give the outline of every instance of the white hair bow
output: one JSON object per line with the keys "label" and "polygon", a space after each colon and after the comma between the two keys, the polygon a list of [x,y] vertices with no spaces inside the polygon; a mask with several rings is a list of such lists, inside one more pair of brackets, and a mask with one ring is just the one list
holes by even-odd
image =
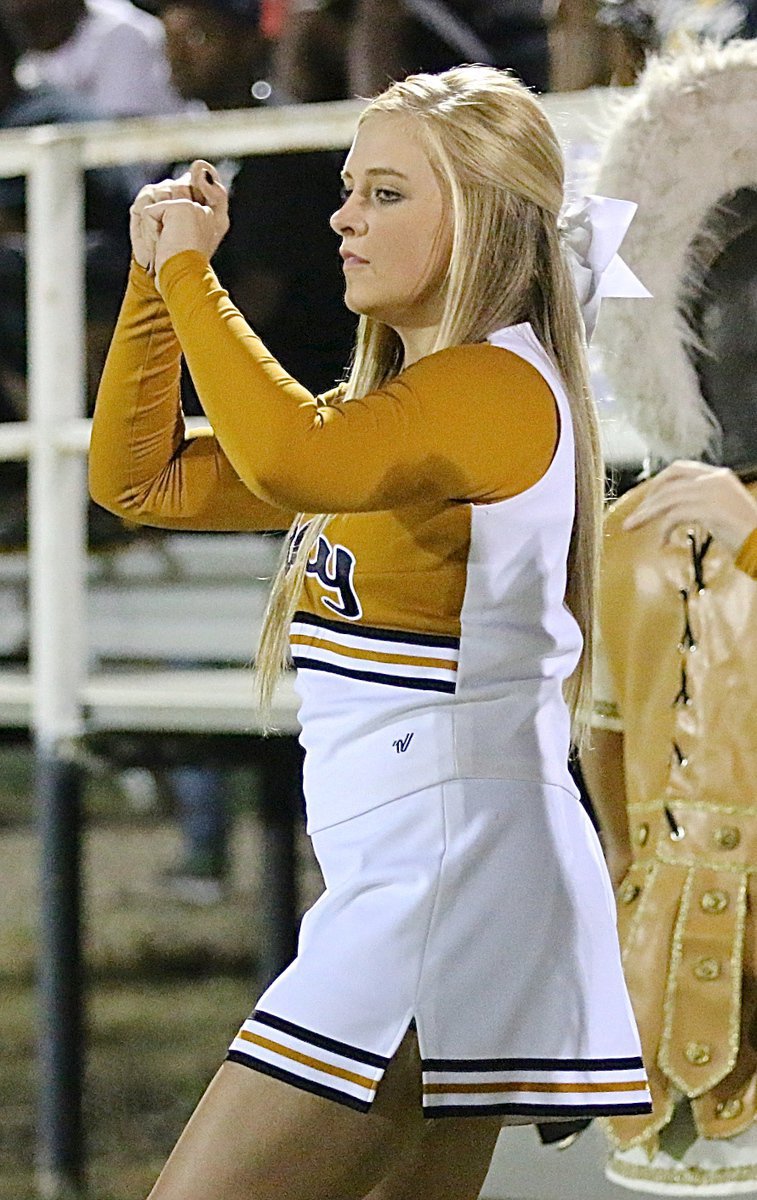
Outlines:
{"label": "white hair bow", "polygon": [[602,299],[608,297],[651,298],[651,294],[617,253],[637,209],[634,202],[596,195],[587,195],[565,206],[560,215],[560,227],[571,268],[586,329],[587,341],[593,333]]}

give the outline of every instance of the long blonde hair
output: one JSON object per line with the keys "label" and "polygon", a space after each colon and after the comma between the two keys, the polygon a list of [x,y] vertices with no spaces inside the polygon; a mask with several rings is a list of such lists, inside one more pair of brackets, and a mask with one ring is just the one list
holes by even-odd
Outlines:
{"label": "long blonde hair", "polygon": [[[596,415],[588,384],[583,327],[572,277],[560,242],[558,219],[563,200],[563,161],[557,138],[540,104],[523,85],[505,72],[483,66],[461,66],[438,75],[418,74],[392,85],[364,108],[360,123],[378,112],[412,119],[453,216],[453,241],[445,282],[445,304],[434,350],[481,341],[497,328],[528,321],[560,372],[571,404],[576,450],[576,513],[569,557],[566,601],[582,632],[585,647],[579,664],[565,688],[577,744],[587,728],[591,678],[593,614],[602,504],[603,471]],[[315,516],[286,549],[271,594],[258,651],[259,694],[263,705],[269,703],[278,675],[288,661],[288,628],[302,588],[308,559],[330,516]],[[396,332],[378,320],[360,318],[354,358],[342,401],[365,395],[395,377],[402,370],[402,345]]]}

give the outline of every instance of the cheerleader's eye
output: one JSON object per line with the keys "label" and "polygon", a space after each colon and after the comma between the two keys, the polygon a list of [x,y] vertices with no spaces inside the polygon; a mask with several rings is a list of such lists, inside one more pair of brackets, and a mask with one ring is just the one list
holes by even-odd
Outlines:
{"label": "cheerleader's eye", "polygon": [[395,203],[403,198],[400,193],[388,188],[376,188],[374,194],[380,204],[390,204]]}

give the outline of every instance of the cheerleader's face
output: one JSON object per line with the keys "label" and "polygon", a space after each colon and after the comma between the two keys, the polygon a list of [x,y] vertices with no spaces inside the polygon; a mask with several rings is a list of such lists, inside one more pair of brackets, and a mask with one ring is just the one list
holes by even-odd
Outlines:
{"label": "cheerleader's face", "polygon": [[345,304],[353,311],[379,320],[398,330],[428,328],[440,322],[443,306],[443,286],[452,240],[451,222],[436,175],[410,121],[397,115],[376,112],[362,122],[343,169],[343,204],[331,219],[332,228],[342,237],[341,254],[346,285]]}

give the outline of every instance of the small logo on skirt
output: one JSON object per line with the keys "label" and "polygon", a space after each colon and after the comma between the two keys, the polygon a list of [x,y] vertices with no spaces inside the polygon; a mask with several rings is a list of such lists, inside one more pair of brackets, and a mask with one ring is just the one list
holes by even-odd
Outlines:
{"label": "small logo on skirt", "polygon": [[404,738],[395,740],[393,746],[398,754],[406,752],[415,733],[409,732]]}

